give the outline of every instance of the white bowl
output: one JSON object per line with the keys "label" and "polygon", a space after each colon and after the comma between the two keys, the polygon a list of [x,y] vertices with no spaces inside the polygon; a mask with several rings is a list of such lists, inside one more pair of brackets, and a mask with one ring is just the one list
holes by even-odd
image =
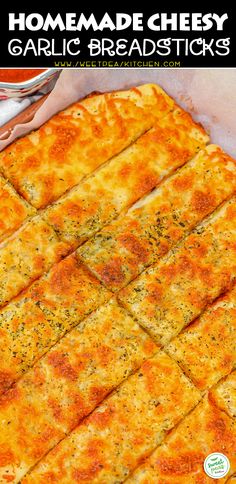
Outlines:
{"label": "white bowl", "polygon": [[0,100],[4,99],[18,97],[23,97],[33,93],[46,84],[61,70],[59,69],[49,68],[28,80],[21,82],[16,83],[8,82],[0,82]]}

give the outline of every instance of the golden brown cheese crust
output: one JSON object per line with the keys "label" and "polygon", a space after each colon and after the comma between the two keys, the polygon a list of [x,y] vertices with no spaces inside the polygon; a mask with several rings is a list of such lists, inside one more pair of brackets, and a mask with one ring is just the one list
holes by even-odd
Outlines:
{"label": "golden brown cheese crust", "polygon": [[0,175],[0,242],[1,242],[19,228],[19,227],[27,217],[34,215],[37,211],[18,195],[12,186]]}
{"label": "golden brown cheese crust", "polygon": [[[153,355],[157,350],[156,346],[149,337],[115,301],[111,301],[106,305],[101,307],[67,335],[57,344],[11,389],[0,398],[0,420],[1,424],[0,443],[0,482],[5,482],[3,477],[7,472],[11,477],[11,482],[16,482],[52,448],[57,442],[77,425],[81,419],[90,413],[110,391],[118,385],[141,365],[143,361]],[[3,449],[10,457],[3,463]]]}
{"label": "golden brown cheese crust", "polygon": [[173,340],[166,348],[169,355],[175,359],[184,371],[193,381],[199,388],[203,390],[210,387],[233,370],[236,366],[236,286],[226,295],[219,299],[204,313],[185,331]]}
{"label": "golden brown cheese crust", "polygon": [[[0,482],[47,484],[52,483],[116,484],[124,481],[144,484],[201,484],[211,482],[203,472],[204,452],[223,451],[231,461],[231,473],[236,473],[236,414],[235,371],[212,388],[212,385],[235,368],[235,288],[202,313],[206,306],[231,286],[236,274],[236,247],[235,242],[236,202],[234,197],[189,235],[193,228],[235,192],[235,162],[215,145],[204,148],[209,139],[205,132],[157,86],[146,85],[136,89],[87,98],[55,116],[38,130],[15,142],[0,155],[0,169],[14,188],[0,176],[0,215],[4,219],[0,228],[0,241],[20,229],[0,245],[0,306],[15,298],[0,310]],[[120,290],[151,264],[152,267],[119,293],[115,301],[110,291]],[[67,255],[120,215],[118,219],[73,254]],[[200,391],[210,387],[209,395],[198,404],[202,397]],[[201,314],[192,326],[175,337],[187,325]],[[44,209],[26,222],[26,218],[37,213],[34,207]],[[169,178],[175,170],[187,162],[185,166]],[[22,201],[15,189],[26,199]],[[165,351],[159,349],[168,342]],[[138,204],[126,210],[139,199]]]}
{"label": "golden brown cheese crust", "polygon": [[4,305],[36,279],[41,276],[43,272],[47,271],[52,265],[63,257],[69,252],[69,245],[60,241],[52,228],[43,220],[39,216],[35,216],[20,227],[18,231],[14,233],[12,237],[6,240],[4,244],[0,247],[0,306]]}
{"label": "golden brown cheese crust", "polygon": [[[236,422],[229,418],[227,415],[205,398],[180,424],[170,435],[167,439],[134,473],[127,481],[128,484],[210,484],[214,480],[205,474],[203,467],[204,460],[210,453],[217,452],[221,452],[229,458],[230,462],[230,475],[236,471]],[[229,474],[215,482],[223,483],[228,482]]]}
{"label": "golden brown cheese crust", "polygon": [[222,202],[233,194],[236,188],[236,162],[222,151],[218,146],[210,145],[171,177],[166,179],[159,187],[136,208],[131,208],[126,214],[121,216],[111,224],[106,226],[78,250],[79,255],[98,277],[110,290],[115,291],[125,286],[148,266],[154,263],[172,247],[189,231],[205,217],[211,213]]}
{"label": "golden brown cheese crust", "polygon": [[140,369],[130,377],[79,426],[46,456],[22,482],[22,484],[36,483],[41,484],[49,481],[63,484],[74,483],[107,483],[112,484],[123,481],[145,456],[153,450],[157,444],[161,442],[168,431],[196,405],[200,398],[199,392],[187,379],[176,364],[164,352],[160,352],[154,357],[144,362]]}
{"label": "golden brown cheese crust", "polygon": [[77,247],[114,218],[124,209],[128,207],[159,184],[161,180],[187,161],[205,144],[208,139],[201,127],[195,124],[188,114],[177,108],[175,111],[165,116],[157,125],[142,136],[133,144],[80,184],[53,205],[47,208],[43,215],[44,219],[50,224],[64,241],[71,243],[73,247]]}
{"label": "golden brown cheese crust", "polygon": [[[212,389],[210,393],[211,397],[216,404],[231,417],[236,418],[236,371],[233,371],[229,376],[220,382],[217,386]],[[232,335],[232,340],[234,337],[234,346],[235,344],[235,337],[236,336]],[[234,367],[236,366],[234,363]]]}
{"label": "golden brown cheese crust", "polygon": [[203,311],[207,304],[211,302],[230,287],[232,280],[236,275],[236,247],[235,240],[236,218],[236,201],[234,196],[230,201],[226,202],[216,213],[184,239],[180,246],[174,249],[172,253],[142,274],[118,294],[119,301],[131,312],[158,343],[166,344]]}
{"label": "golden brown cheese crust", "polygon": [[154,122],[173,108],[174,102],[162,89],[155,85],[148,84],[128,91],[111,93],[90,97],[75,104],[55,116],[51,119],[38,130],[16,141],[4,150],[0,156],[0,168],[21,195],[33,205],[38,208],[46,205],[55,200],[67,190],[78,183],[86,175],[93,172],[97,167],[122,150],[147,130],[153,126]]}
{"label": "golden brown cheese crust", "polygon": [[0,393],[6,390],[19,377],[69,330],[75,326],[90,313],[110,298],[111,294],[101,284],[73,254],[53,266],[49,272],[37,281],[4,308],[0,312]]}

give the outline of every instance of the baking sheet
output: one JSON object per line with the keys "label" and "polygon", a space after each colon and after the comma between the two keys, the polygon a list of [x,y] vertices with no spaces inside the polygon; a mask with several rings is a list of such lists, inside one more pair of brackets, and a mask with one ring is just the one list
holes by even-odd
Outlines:
{"label": "baking sheet", "polygon": [[51,93],[35,115],[33,120],[23,125],[16,126],[9,138],[0,142],[0,151],[17,137],[21,136],[38,127],[58,111],[93,91],[99,91],[103,92],[118,89],[125,89],[132,86],[148,82],[158,83],[185,109],[191,112],[195,120],[200,121],[211,135],[211,141],[219,144],[232,156],[236,157],[236,125],[235,121],[236,109],[236,69],[106,69],[64,69],[61,74],[54,88]]}

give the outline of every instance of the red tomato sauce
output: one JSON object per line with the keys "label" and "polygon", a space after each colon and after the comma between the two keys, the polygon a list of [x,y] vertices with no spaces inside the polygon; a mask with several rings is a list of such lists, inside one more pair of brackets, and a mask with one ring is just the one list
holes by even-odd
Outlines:
{"label": "red tomato sauce", "polygon": [[23,82],[33,78],[45,71],[47,69],[0,69],[0,82],[5,82],[14,83]]}

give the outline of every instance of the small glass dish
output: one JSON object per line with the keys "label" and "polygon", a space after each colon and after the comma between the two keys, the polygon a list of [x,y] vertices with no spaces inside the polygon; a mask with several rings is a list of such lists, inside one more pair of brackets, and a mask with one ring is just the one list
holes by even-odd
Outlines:
{"label": "small glass dish", "polygon": [[33,93],[38,90],[43,86],[47,84],[55,76],[56,76],[60,69],[52,68],[48,68],[34,77],[22,82],[15,82],[17,83],[10,82],[6,82],[0,81],[0,100],[17,97],[22,97],[27,96]]}

